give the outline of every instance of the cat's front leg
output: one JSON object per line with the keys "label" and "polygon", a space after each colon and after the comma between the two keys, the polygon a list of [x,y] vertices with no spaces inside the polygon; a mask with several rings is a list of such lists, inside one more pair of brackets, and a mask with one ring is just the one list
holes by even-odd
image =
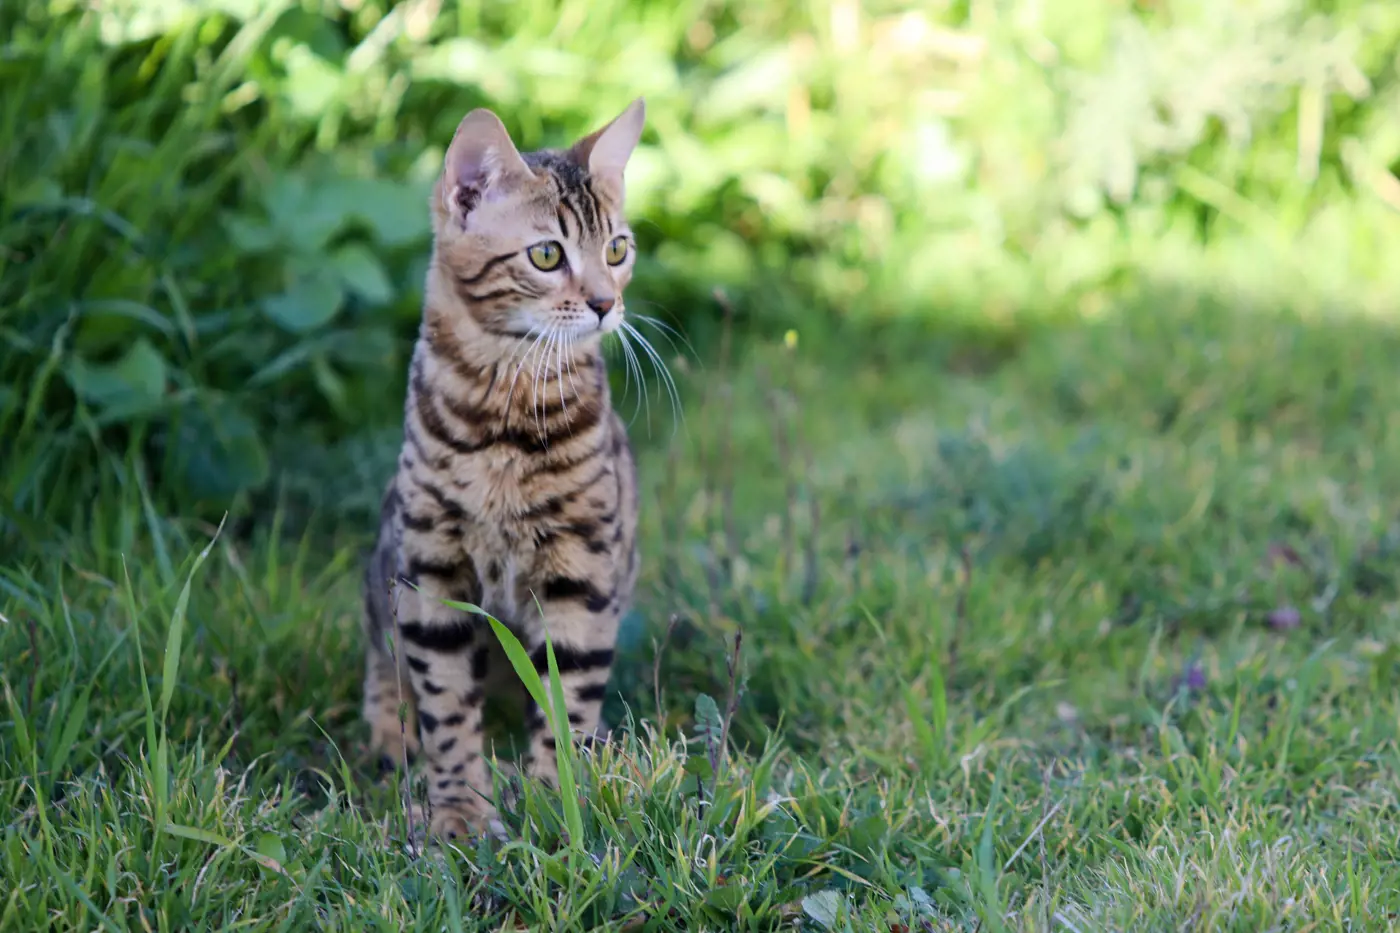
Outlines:
{"label": "cat's front leg", "polygon": [[443,605],[441,599],[459,600],[473,588],[453,573],[430,574],[423,563],[410,561],[408,577],[418,587],[405,586],[399,604],[399,637],[417,701],[418,734],[427,768],[431,835],[443,839],[487,829],[496,814],[490,770],[484,755],[482,714],[490,655],[489,634],[477,616]]}
{"label": "cat's front leg", "polygon": [[[544,685],[547,698],[552,705],[553,697],[545,639],[546,625],[562,685],[569,731],[576,736],[592,736],[597,730],[611,672],[619,620],[619,611],[614,599],[588,585],[557,587],[549,598],[540,600],[545,622],[533,634],[530,646],[532,662]],[[531,702],[527,724],[530,731],[530,753],[526,767],[526,774],[557,787],[557,744],[542,711]]]}

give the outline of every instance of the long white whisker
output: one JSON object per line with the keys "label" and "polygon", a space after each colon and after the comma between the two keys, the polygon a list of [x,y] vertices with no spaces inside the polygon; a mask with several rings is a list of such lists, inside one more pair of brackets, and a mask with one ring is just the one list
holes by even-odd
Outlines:
{"label": "long white whisker", "polygon": [[569,424],[564,388],[564,344],[566,336],[565,332],[561,329],[559,338],[556,344],[555,353],[557,364],[557,377],[559,384],[559,394],[566,425]]}
{"label": "long white whisker", "polygon": [[[679,325],[673,325],[657,318],[644,315],[632,315],[638,320],[646,322],[671,333],[681,340],[690,351],[692,362],[704,371],[704,363],[693,344],[680,328]],[[641,304],[652,307],[674,318],[669,308],[657,302],[644,299],[635,299]]]}
{"label": "long white whisker", "polygon": [[527,345],[521,354],[519,362],[516,366],[508,393],[505,408],[505,417],[507,425],[510,417],[516,383],[530,356],[543,338],[547,331],[541,330],[536,333],[534,341]]}
{"label": "long white whisker", "polygon": [[[642,406],[645,411],[648,425],[650,424],[649,393],[644,376],[641,371],[640,362],[635,351],[631,346],[630,328],[625,326],[617,331],[622,341],[622,345],[626,354],[630,368],[635,372],[641,395]],[[638,409],[634,408],[634,420]]]}
{"label": "long white whisker", "polygon": [[537,431],[542,437],[544,433],[541,419],[540,402],[540,382],[545,379],[545,387],[547,391],[547,381],[545,377],[548,367],[549,354],[552,348],[557,325],[551,324],[546,331],[547,335],[543,350],[540,356],[540,360],[535,366],[532,383],[531,406]]}
{"label": "long white whisker", "polygon": [[635,320],[646,323],[659,329],[666,338],[673,349],[679,354],[680,350],[672,336],[683,342],[690,351],[698,357],[692,343],[682,332],[659,319],[644,315],[634,314],[630,316]]}
{"label": "long white whisker", "polygon": [[[574,357],[573,334],[566,332],[565,337],[566,344],[565,357],[570,386],[576,399],[581,398],[575,377],[576,373],[576,369]],[[561,379],[561,393],[562,391],[562,377]]]}
{"label": "long white whisker", "polygon": [[[514,366],[514,371],[508,388],[504,414],[504,425],[508,426],[513,410],[512,408],[516,386],[520,375],[525,365],[532,347],[541,339],[541,333],[532,330],[521,341],[516,350],[512,353],[509,364]],[[534,338],[532,342],[529,338],[532,334]]]}
{"label": "long white whisker", "polygon": [[652,346],[648,340],[625,321],[623,325],[641,345],[643,349],[649,356],[669,394],[673,410],[673,415],[678,422],[683,421],[682,408],[677,387],[658,351]]}
{"label": "long white whisker", "polygon": [[[632,371],[630,350],[627,345],[625,335],[621,331],[617,331],[618,345],[622,351],[622,357],[624,365],[624,396],[629,395]],[[634,406],[634,419],[636,414],[636,409]]]}

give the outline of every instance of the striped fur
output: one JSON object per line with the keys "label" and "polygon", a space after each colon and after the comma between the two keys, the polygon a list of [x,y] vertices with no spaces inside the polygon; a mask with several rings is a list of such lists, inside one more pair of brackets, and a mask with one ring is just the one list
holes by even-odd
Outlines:
{"label": "striped fur", "polygon": [[[488,693],[520,687],[483,619],[442,604],[443,599],[473,603],[512,627],[543,671],[546,627],[554,646],[572,724],[584,735],[596,729],[610,671],[619,620],[630,604],[637,574],[635,466],[623,425],[612,408],[599,341],[623,321],[622,291],[631,277],[634,249],[623,213],[623,169],[643,126],[640,99],[612,123],[567,150],[519,154],[495,115],[478,110],[464,118],[449,149],[433,200],[434,243],[421,328],[411,363],[402,452],[383,501],[378,539],[366,572],[367,661],[364,708],[374,746],[395,761],[421,750],[427,761],[431,832],[441,837],[484,827],[495,814],[482,734],[482,705]],[[538,710],[531,710],[528,772],[550,781],[556,777],[554,743]],[[530,259],[530,248],[543,241],[562,246],[560,266],[544,272]],[[397,714],[402,700],[409,709],[406,749]],[[627,257],[616,260],[617,237],[626,237]]]}

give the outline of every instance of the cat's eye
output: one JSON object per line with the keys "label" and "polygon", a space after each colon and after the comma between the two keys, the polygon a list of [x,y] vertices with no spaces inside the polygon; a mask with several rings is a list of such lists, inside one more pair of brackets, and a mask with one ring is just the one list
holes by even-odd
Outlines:
{"label": "cat's eye", "polygon": [[532,264],[537,268],[543,271],[550,271],[558,268],[563,259],[563,251],[561,245],[554,241],[547,241],[531,245],[527,250],[527,255]]}
{"label": "cat's eye", "polygon": [[629,244],[628,239],[624,236],[618,236],[611,240],[607,246],[605,255],[607,262],[611,265],[619,265],[625,260],[628,254]]}

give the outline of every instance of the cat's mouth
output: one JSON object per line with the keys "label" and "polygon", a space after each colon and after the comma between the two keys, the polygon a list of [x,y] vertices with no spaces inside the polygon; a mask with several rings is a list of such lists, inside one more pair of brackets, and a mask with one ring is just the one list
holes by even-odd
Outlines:
{"label": "cat's mouth", "polygon": [[571,310],[560,312],[552,315],[540,325],[531,327],[525,335],[532,339],[542,331],[546,333],[552,332],[567,340],[582,340],[599,337],[617,331],[622,325],[624,314],[623,306],[619,303],[603,314],[581,313]]}
{"label": "cat's mouth", "polygon": [[590,343],[625,327],[623,308],[619,305],[603,315],[568,312],[552,314],[542,319],[522,321],[508,333],[523,345],[543,344],[567,350]]}

